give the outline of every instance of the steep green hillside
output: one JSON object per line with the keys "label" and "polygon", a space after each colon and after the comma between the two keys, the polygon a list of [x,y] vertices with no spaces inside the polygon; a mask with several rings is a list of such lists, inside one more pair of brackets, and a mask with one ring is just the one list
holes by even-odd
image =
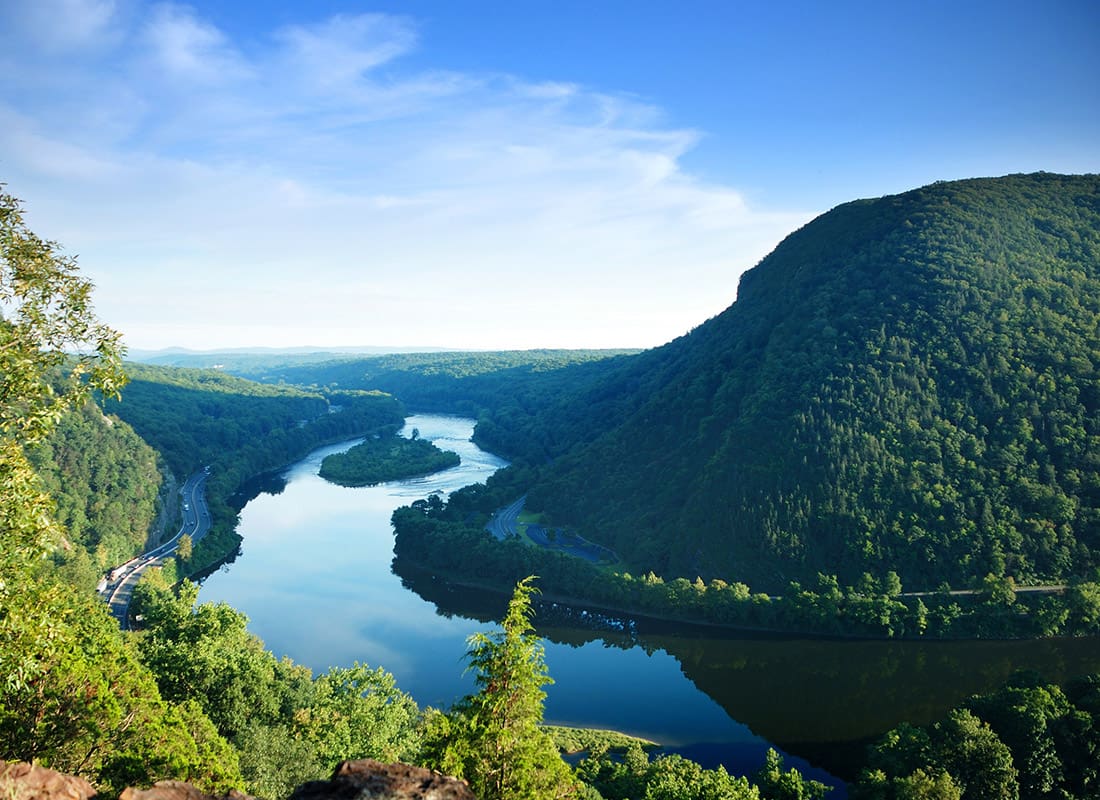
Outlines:
{"label": "steep green hillside", "polygon": [[160,454],[169,470],[181,481],[200,468],[211,466],[206,488],[214,532],[205,537],[187,569],[198,571],[235,550],[241,538],[234,531],[236,523],[235,495],[250,478],[293,462],[321,445],[376,432],[394,432],[402,426],[403,407],[394,397],[378,392],[350,391],[316,391],[257,383],[211,370],[183,369],[129,364],[130,381],[121,400],[106,400],[106,409],[126,422]]}
{"label": "steep green hillside", "polygon": [[[349,391],[311,391],[292,387],[267,385],[208,370],[180,369],[129,364],[130,383],[122,400],[109,400],[105,407],[131,424],[140,435],[159,451],[173,471],[183,476],[209,463],[220,467],[212,481],[218,482],[226,472],[238,483],[262,471],[281,466],[304,455],[311,448],[330,441],[356,436],[379,428],[398,429],[403,421],[403,407],[391,396],[377,392]],[[238,484],[226,485],[231,492]]]}
{"label": "steep green hillside", "polygon": [[53,432],[28,454],[44,489],[56,502],[56,518],[64,527],[68,541],[76,546],[52,552],[53,559],[66,563],[66,578],[91,589],[108,568],[121,563],[144,550],[157,510],[157,497],[161,484],[156,452],[138,436],[130,426],[118,419],[105,416],[97,405],[90,403],[64,415]]}
{"label": "steep green hillside", "polygon": [[[895,569],[909,589],[968,584],[990,572],[1023,581],[1056,580],[1097,567],[1100,557],[1100,177],[1041,174],[937,184],[903,194],[841,205],[790,236],[742,280],[737,302],[725,312],[663,348],[640,355],[580,400],[606,424],[609,408],[622,412],[621,424],[609,429],[575,429],[568,437],[579,444],[545,469],[528,502],[615,549],[639,569],[744,580],[756,589],[825,572],[848,578]],[[562,424],[545,418],[528,420],[528,428],[553,431]]]}

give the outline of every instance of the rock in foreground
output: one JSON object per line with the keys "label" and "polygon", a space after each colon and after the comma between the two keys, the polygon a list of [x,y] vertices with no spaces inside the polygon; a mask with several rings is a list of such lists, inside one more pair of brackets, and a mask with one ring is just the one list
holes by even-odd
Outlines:
{"label": "rock in foreground", "polygon": [[[477,800],[465,782],[424,768],[400,764],[386,764],[369,759],[342,762],[328,781],[314,781],[301,785],[291,796],[291,800]],[[25,763],[7,763],[0,760],[0,798],[13,798],[17,800],[89,800],[97,794],[94,788],[86,779],[67,775],[42,767]],[[235,790],[221,797],[207,794],[185,782],[167,780],[158,782],[148,789],[128,788],[122,794],[120,800],[253,800],[249,796]]]}
{"label": "rock in foreground", "polygon": [[88,781],[82,778],[67,775],[39,766],[26,763],[8,763],[0,760],[0,797],[21,800],[87,800],[95,795],[96,791]]}
{"label": "rock in foreground", "polygon": [[476,800],[466,782],[424,768],[400,764],[385,764],[369,759],[342,762],[329,780],[309,782],[299,787],[291,796],[291,800],[363,800],[376,798],[390,800]]}

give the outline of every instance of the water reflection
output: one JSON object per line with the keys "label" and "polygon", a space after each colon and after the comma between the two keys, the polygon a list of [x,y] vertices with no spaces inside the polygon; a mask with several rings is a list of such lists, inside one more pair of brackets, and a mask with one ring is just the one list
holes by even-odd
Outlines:
{"label": "water reflection", "polygon": [[[547,638],[546,661],[556,683],[548,688],[548,722],[614,728],[660,741],[712,765],[720,761],[740,772],[756,769],[769,742],[844,775],[852,748],[902,721],[929,722],[971,694],[995,689],[1016,669],[1033,669],[1055,682],[1100,669],[1100,642],[1094,640],[1022,642],[912,643],[811,641],[777,637],[741,637],[643,620],[613,620],[550,605],[536,619],[539,634]],[[316,475],[323,456],[352,445],[324,448],[281,474],[281,494],[258,494],[241,511],[242,555],[204,581],[199,599],[227,601],[250,616],[250,627],[273,651],[319,671],[357,661],[384,666],[421,705],[447,706],[473,688],[463,664],[467,637],[499,619],[506,600],[502,596],[456,588],[397,564],[399,576],[392,569],[392,509],[435,492],[443,494],[484,479],[506,463],[471,444],[472,420],[418,414],[405,427],[462,457],[461,465],[432,476],[371,487],[347,488],[327,483]]]}
{"label": "water reflection", "polygon": [[[904,642],[803,639],[770,635],[746,635],[648,620],[623,621],[590,610],[582,615],[575,608],[568,613],[569,627],[561,625],[564,609],[543,603],[536,621],[537,632],[549,641],[574,648],[598,642],[607,647],[671,656],[689,681],[755,735],[844,777],[850,777],[866,743],[904,720],[920,725],[932,722],[972,695],[997,690],[1015,671],[1036,671],[1048,682],[1063,684],[1080,675],[1100,671],[1100,640],[1076,639],[1029,641]],[[452,587],[396,564],[405,573],[407,586],[435,604],[442,614],[488,619],[495,618],[504,601],[480,591]],[[708,741],[703,730],[694,743]]]}

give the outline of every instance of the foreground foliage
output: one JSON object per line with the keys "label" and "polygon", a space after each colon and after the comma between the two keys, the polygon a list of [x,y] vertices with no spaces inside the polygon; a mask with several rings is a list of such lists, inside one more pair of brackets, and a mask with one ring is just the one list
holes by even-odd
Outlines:
{"label": "foreground foliage", "polygon": [[1049,798],[1094,798],[1100,796],[1100,674],[1072,682],[1065,691],[1056,686],[1043,684],[1035,675],[1017,675],[1006,687],[991,695],[977,697],[926,729],[903,725],[891,731],[871,748],[868,766],[851,794],[855,800],[889,800],[921,797],[972,800],[1038,800]]}
{"label": "foreground foliage", "polygon": [[531,621],[531,578],[518,582],[499,632],[491,634],[477,633],[470,640],[467,658],[479,691],[458,701],[446,715],[437,715],[429,724],[425,750],[429,765],[467,780],[480,800],[529,800],[575,796],[578,786],[550,736],[540,729],[545,693],[542,687],[552,682],[545,667],[542,643],[534,636]]}
{"label": "foreground foliage", "polygon": [[682,800],[686,798],[702,800],[820,800],[831,790],[822,783],[806,779],[795,769],[784,770],[783,760],[775,750],[769,749],[764,766],[752,776],[752,782],[747,777],[730,775],[723,767],[708,769],[678,755],[663,755],[651,760],[638,742],[632,742],[622,758],[612,758],[604,748],[594,750],[577,766],[577,774],[585,784],[606,800],[629,800],[633,798],[649,798],[653,800]]}
{"label": "foreground foliage", "polygon": [[216,792],[240,784],[235,754],[193,702],[165,702],[102,603],[40,568],[45,555],[69,545],[53,514],[53,500],[45,494],[25,452],[48,437],[66,411],[81,407],[94,390],[113,395],[123,383],[118,334],[97,321],[90,305],[91,284],[76,273],[75,262],[25,228],[17,201],[0,191],[0,299],[6,315],[0,319],[0,525],[0,759],[36,761],[87,778],[102,789],[117,791],[127,784],[165,777],[185,779]]}
{"label": "foreground foliage", "polygon": [[137,639],[141,661],[150,669],[165,699],[194,701],[240,753],[242,774],[249,791],[266,798],[283,798],[302,781],[326,778],[341,760],[367,757],[385,761],[414,760],[419,747],[419,709],[410,697],[398,689],[393,676],[381,669],[357,664],[349,668],[335,667],[315,677],[308,668],[275,658],[247,628],[247,616],[223,603],[196,604],[199,587],[185,581],[176,594],[153,579],[141,582],[133,600],[144,626]]}

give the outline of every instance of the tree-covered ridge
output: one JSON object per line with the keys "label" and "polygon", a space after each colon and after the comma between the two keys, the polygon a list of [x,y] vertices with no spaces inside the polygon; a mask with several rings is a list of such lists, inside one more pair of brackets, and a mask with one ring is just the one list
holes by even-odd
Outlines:
{"label": "tree-covered ridge", "polygon": [[303,448],[379,430],[397,430],[404,421],[404,407],[392,396],[378,391],[338,390],[320,391],[258,383],[214,371],[155,367],[129,364],[131,379],[124,400],[107,400],[105,407],[126,421],[163,456],[171,470],[183,476],[212,463],[230,469],[239,482],[262,471],[285,464],[306,452]]}
{"label": "tree-covered ridge", "polygon": [[520,351],[417,353],[335,359],[328,363],[278,367],[227,364],[228,370],[252,379],[269,382],[354,389],[378,389],[395,395],[410,407],[422,411],[461,414],[480,420],[474,440],[505,456],[536,457],[545,450],[544,437],[536,433],[529,423],[532,414],[561,406],[563,398],[570,397],[632,357],[632,350],[528,350]]}
{"label": "tree-covered ridge", "polygon": [[[1100,556],[1100,214],[1100,177],[1039,174],[937,184],[900,195],[842,205],[793,234],[742,279],[738,300],[729,310],[663,348],[643,354],[587,393],[626,413],[623,424],[605,432],[579,431],[593,442],[573,448],[546,470],[530,492],[529,502],[612,547],[638,567],[674,575],[737,578],[761,587],[827,572],[853,582],[861,573],[895,569],[912,588],[934,588],[942,581],[965,586],[991,572],[1026,582],[1061,579],[1096,567]],[[535,418],[531,426],[553,430],[555,425]]]}
{"label": "tree-covered ridge", "polygon": [[408,439],[395,434],[377,438],[371,437],[342,453],[333,453],[323,459],[319,473],[322,478],[344,486],[366,486],[388,481],[432,473],[458,465],[461,457],[452,451],[443,451],[429,441],[417,438]]}
{"label": "tree-covered ridge", "polygon": [[236,513],[230,501],[245,481],[261,473],[274,470],[300,459],[319,446],[370,434],[391,434],[403,425],[404,407],[394,397],[380,392],[354,391],[309,391],[293,387],[266,385],[212,371],[130,365],[133,378],[122,401],[107,401],[107,409],[129,423],[145,441],[150,442],[179,481],[200,468],[211,467],[206,487],[213,524],[213,532],[205,537],[186,566],[189,571],[199,571],[235,550],[241,538],[235,533]]}
{"label": "tree-covered ridge", "polygon": [[137,435],[130,426],[118,419],[105,416],[96,404],[88,404],[64,415],[53,432],[28,455],[46,491],[56,502],[56,519],[64,527],[67,539],[74,547],[53,553],[54,558],[66,564],[65,573],[69,581],[88,588],[94,587],[101,574],[111,567],[124,562],[144,550],[157,512],[157,498],[161,483],[156,452]]}
{"label": "tree-covered ridge", "polygon": [[533,349],[509,351],[464,351],[390,354],[371,356],[354,356],[332,357],[324,362],[280,365],[258,360],[254,367],[246,358],[228,367],[229,371],[251,379],[270,383],[280,381],[300,385],[337,385],[347,388],[378,388],[374,382],[396,380],[403,376],[410,380],[417,376],[439,376],[456,380],[495,375],[504,372],[537,374],[556,371],[573,365],[594,362],[638,352],[624,349],[586,350]]}
{"label": "tree-covered ridge", "polygon": [[290,431],[329,412],[329,402],[318,392],[310,392],[294,387],[273,386],[245,380],[216,371],[153,367],[137,364],[127,364],[130,383],[123,399],[106,403],[107,410],[123,418],[163,455],[172,471],[179,475],[185,475],[215,460],[226,451],[241,449],[261,438],[278,431]]}

